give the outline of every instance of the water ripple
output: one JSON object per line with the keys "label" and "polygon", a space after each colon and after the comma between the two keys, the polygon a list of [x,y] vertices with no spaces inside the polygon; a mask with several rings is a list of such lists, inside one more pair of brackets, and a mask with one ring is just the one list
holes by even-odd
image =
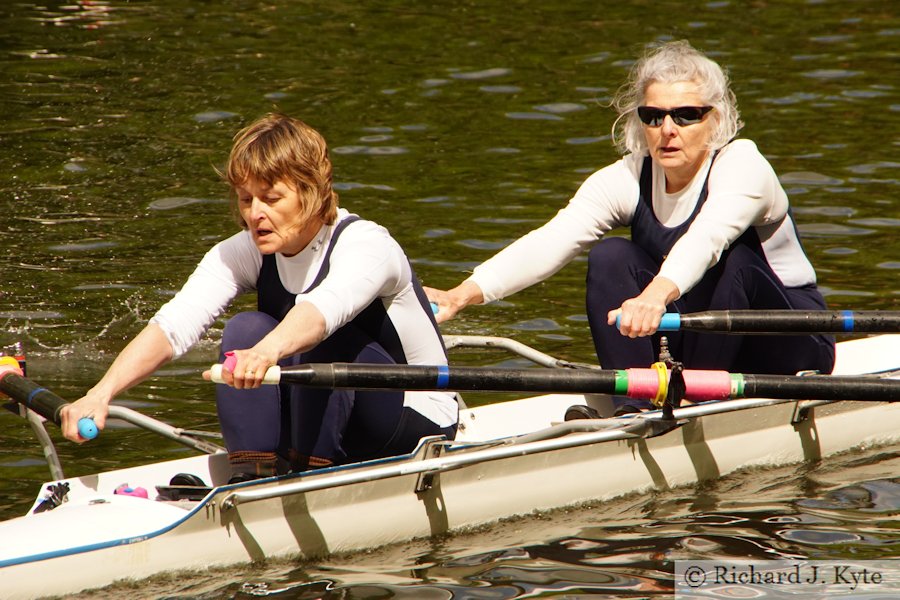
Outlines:
{"label": "water ripple", "polygon": [[779,181],[784,185],[839,185],[843,183],[843,180],[827,176],[819,173],[807,171],[800,171],[798,172],[786,172],[779,176]]}
{"label": "water ripple", "polygon": [[821,206],[817,207],[803,206],[794,206],[792,210],[793,210],[795,214],[814,214],[828,216],[848,217],[853,215],[856,211],[850,207],[834,206]]}
{"label": "water ripple", "polygon": [[359,138],[360,141],[366,143],[376,143],[388,141],[392,140],[393,136],[386,133],[380,133],[376,135],[363,136]]}
{"label": "water ripple", "polygon": [[420,203],[430,204],[435,203],[440,203],[451,202],[457,199],[453,197],[441,195],[442,196],[434,196],[417,199],[416,198],[415,202]]}
{"label": "water ripple", "polygon": [[223,121],[240,116],[236,113],[225,111],[208,111],[195,114],[193,118],[197,123],[213,123]]}
{"label": "water ripple", "polygon": [[854,219],[849,222],[859,225],[872,226],[900,227],[900,219],[896,218],[880,217],[874,217],[876,218]]}
{"label": "water ripple", "polygon": [[810,37],[810,41],[821,43],[826,43],[830,44],[835,43],[842,43],[853,39],[853,36],[849,35],[844,35],[836,34],[834,35],[822,36]]}
{"label": "water ripple", "polygon": [[828,80],[842,79],[845,78],[854,77],[862,74],[862,71],[854,71],[842,69],[820,69],[801,73],[802,76],[809,78]]}
{"label": "water ripple", "polygon": [[545,112],[557,114],[574,112],[586,110],[586,106],[580,103],[564,102],[558,102],[556,103],[551,103],[535,106],[534,109]]}
{"label": "water ripple", "polygon": [[479,89],[482,91],[490,93],[517,93],[523,90],[520,86],[512,85],[491,85],[489,86],[481,86]]}
{"label": "water ripple", "polygon": [[835,247],[833,248],[829,248],[822,251],[825,254],[829,255],[842,256],[846,256],[856,254],[860,251],[857,249],[845,247]]}
{"label": "water ripple", "polygon": [[530,112],[508,112],[505,116],[510,119],[523,120],[545,120],[560,121],[564,120],[563,117],[554,114]]}
{"label": "water ripple", "polygon": [[61,313],[53,311],[35,311],[15,310],[13,311],[0,311],[0,319],[19,320],[31,320],[54,319],[62,318],[64,315]]}
{"label": "water ripple", "polygon": [[798,227],[804,236],[817,236],[830,237],[853,236],[859,236],[868,235],[875,232],[871,229],[850,227],[843,225],[828,223],[811,223],[798,225]]}
{"label": "water ripple", "polygon": [[880,90],[873,90],[869,89],[867,90],[846,90],[841,92],[841,95],[851,98],[870,99],[883,97],[889,95],[888,93]]}
{"label": "water ripple", "polygon": [[471,80],[478,80],[498,77],[510,74],[513,70],[506,68],[501,68],[490,68],[476,71],[466,72],[460,72],[452,73],[451,75],[454,79]]}
{"label": "water ripple", "polygon": [[811,102],[821,97],[818,94],[806,92],[797,92],[781,97],[765,97],[758,100],[759,103],[763,104],[790,105]]}
{"label": "water ripple", "polygon": [[340,191],[346,191],[356,189],[374,189],[384,191],[396,191],[396,188],[385,184],[368,184],[357,182],[338,182],[333,184],[333,189]]}
{"label": "water ripple", "polygon": [[538,318],[530,320],[522,321],[507,326],[509,329],[527,331],[549,331],[561,329],[560,325],[554,320],[547,318]]}
{"label": "water ripple", "polygon": [[107,241],[94,241],[92,242],[71,243],[65,244],[53,245],[48,247],[50,250],[66,252],[82,252],[95,250],[115,247],[119,245],[119,242]]}
{"label": "water ripple", "polygon": [[569,138],[565,140],[565,143],[571,145],[584,145],[598,143],[610,139],[609,135],[604,136],[597,136],[581,137]]}
{"label": "water ripple", "polygon": [[465,247],[481,250],[498,250],[507,246],[510,242],[509,240],[496,242],[491,242],[483,240],[473,239],[467,239],[465,240],[461,240],[456,243]]}
{"label": "water ripple", "polygon": [[72,287],[72,289],[79,291],[94,291],[99,290],[122,289],[133,289],[138,290],[142,289],[142,286],[132,284],[114,283],[106,283],[102,284],[84,284]]}
{"label": "water ripple", "polygon": [[334,147],[332,151],[337,154],[354,155],[352,154],[375,155],[395,155],[408,153],[409,149],[403,147],[389,146],[383,146],[375,147],[359,145],[349,145],[345,146]]}
{"label": "water ripple", "polygon": [[445,237],[456,232],[452,229],[445,229],[439,228],[437,229],[429,229],[424,231],[421,235],[421,237],[429,239]]}
{"label": "water ripple", "polygon": [[880,162],[857,165],[846,167],[846,170],[858,174],[871,174],[883,169],[895,169],[900,168],[900,162],[888,161],[880,161]]}
{"label": "water ripple", "polygon": [[167,197],[150,203],[149,208],[153,210],[170,210],[180,208],[194,204],[216,202],[216,201],[190,197]]}

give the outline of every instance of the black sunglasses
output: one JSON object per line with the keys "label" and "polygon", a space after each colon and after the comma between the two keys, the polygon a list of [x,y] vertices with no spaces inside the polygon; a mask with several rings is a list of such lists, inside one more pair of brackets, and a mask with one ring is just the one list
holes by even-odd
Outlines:
{"label": "black sunglasses", "polygon": [[639,106],[637,112],[640,120],[645,124],[651,127],[656,127],[661,126],[666,116],[670,116],[676,125],[681,126],[691,125],[701,122],[706,114],[714,108],[711,106],[689,106],[679,107],[667,110],[659,108],[647,106]]}

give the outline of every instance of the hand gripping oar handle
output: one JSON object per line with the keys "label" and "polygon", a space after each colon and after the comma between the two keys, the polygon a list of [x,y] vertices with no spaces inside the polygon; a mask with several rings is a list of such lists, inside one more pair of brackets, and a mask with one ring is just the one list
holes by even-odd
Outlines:
{"label": "hand gripping oar handle", "polygon": [[[9,357],[0,357],[0,391],[21,404],[59,425],[61,424],[61,411],[68,403],[52,392],[36,384],[23,376],[17,362]],[[87,440],[93,439],[98,436],[99,431],[93,419],[85,417],[79,420],[78,425],[79,436]]]}
{"label": "hand gripping oar handle", "polygon": [[[789,310],[732,310],[728,311],[711,311],[681,314],[677,313],[664,313],[658,331],[699,331],[736,334],[793,334],[800,335],[834,333],[891,333],[900,332],[900,311],[811,311]],[[621,314],[616,319],[616,328],[621,326]]]}
{"label": "hand gripping oar handle", "polygon": [[[225,360],[222,364],[211,365],[211,380],[215,383],[225,383],[222,374],[223,369],[233,372],[237,362],[237,360],[233,353],[227,352]],[[279,366],[275,365],[268,369],[262,381],[263,384],[276,384],[280,382],[280,376],[281,370]]]}
{"label": "hand gripping oar handle", "polygon": [[[646,399],[665,397],[670,375],[665,369],[631,369],[619,370],[587,369],[522,369],[483,367],[450,367],[446,366],[323,363],[271,368],[265,378],[264,383],[287,383],[319,388],[348,389],[488,391],[563,393],[603,393]],[[731,398],[756,397],[780,399],[851,400],[900,402],[900,380],[881,379],[871,376],[846,376],[814,375],[804,376],[741,374],[724,371],[685,370],[683,374],[685,386],[684,398],[693,401],[720,400]],[[213,381],[221,382],[221,364],[212,367]]]}

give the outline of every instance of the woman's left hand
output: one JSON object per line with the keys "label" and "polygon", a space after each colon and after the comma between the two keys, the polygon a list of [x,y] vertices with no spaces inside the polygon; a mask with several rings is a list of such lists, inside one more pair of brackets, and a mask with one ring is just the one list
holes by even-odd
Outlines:
{"label": "woman's left hand", "polygon": [[[277,359],[274,359],[266,353],[255,348],[232,351],[236,359],[233,371],[222,369],[222,378],[223,382],[238,389],[250,389],[260,387],[268,368],[277,364]],[[206,372],[203,377],[206,378]]]}
{"label": "woman's left hand", "polygon": [[621,315],[619,330],[621,334],[633,338],[648,336],[654,334],[658,329],[662,316],[666,311],[666,306],[679,297],[680,292],[673,282],[663,277],[656,277],[638,296],[625,301],[620,308],[608,312],[608,325],[615,325],[617,318]]}

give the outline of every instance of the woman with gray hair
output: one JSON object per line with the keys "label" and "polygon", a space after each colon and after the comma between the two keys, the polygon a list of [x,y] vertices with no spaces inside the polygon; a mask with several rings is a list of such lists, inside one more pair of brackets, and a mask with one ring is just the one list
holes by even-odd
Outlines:
{"label": "woman with gray hair", "polygon": [[[735,138],[742,125],[733,92],[721,67],[683,40],[657,46],[636,63],[613,103],[620,114],[613,126],[613,138],[624,158],[592,174],[551,221],[521,238],[475,269],[473,275],[451,291],[425,289],[438,308],[437,321],[447,321],[467,306],[500,299],[550,277],[580,253],[589,250],[586,300],[589,323],[599,361],[606,369],[646,366],[658,359],[658,329],[663,313],[724,309],[825,309],[825,301],[817,289],[815,272],[803,251],[785,193],[774,171],[752,141]],[[792,336],[783,338],[675,333],[668,334],[672,356],[691,368],[791,374],[801,370],[832,371],[835,341],[829,336]],[[602,236],[618,227],[630,227],[631,239]]]}

